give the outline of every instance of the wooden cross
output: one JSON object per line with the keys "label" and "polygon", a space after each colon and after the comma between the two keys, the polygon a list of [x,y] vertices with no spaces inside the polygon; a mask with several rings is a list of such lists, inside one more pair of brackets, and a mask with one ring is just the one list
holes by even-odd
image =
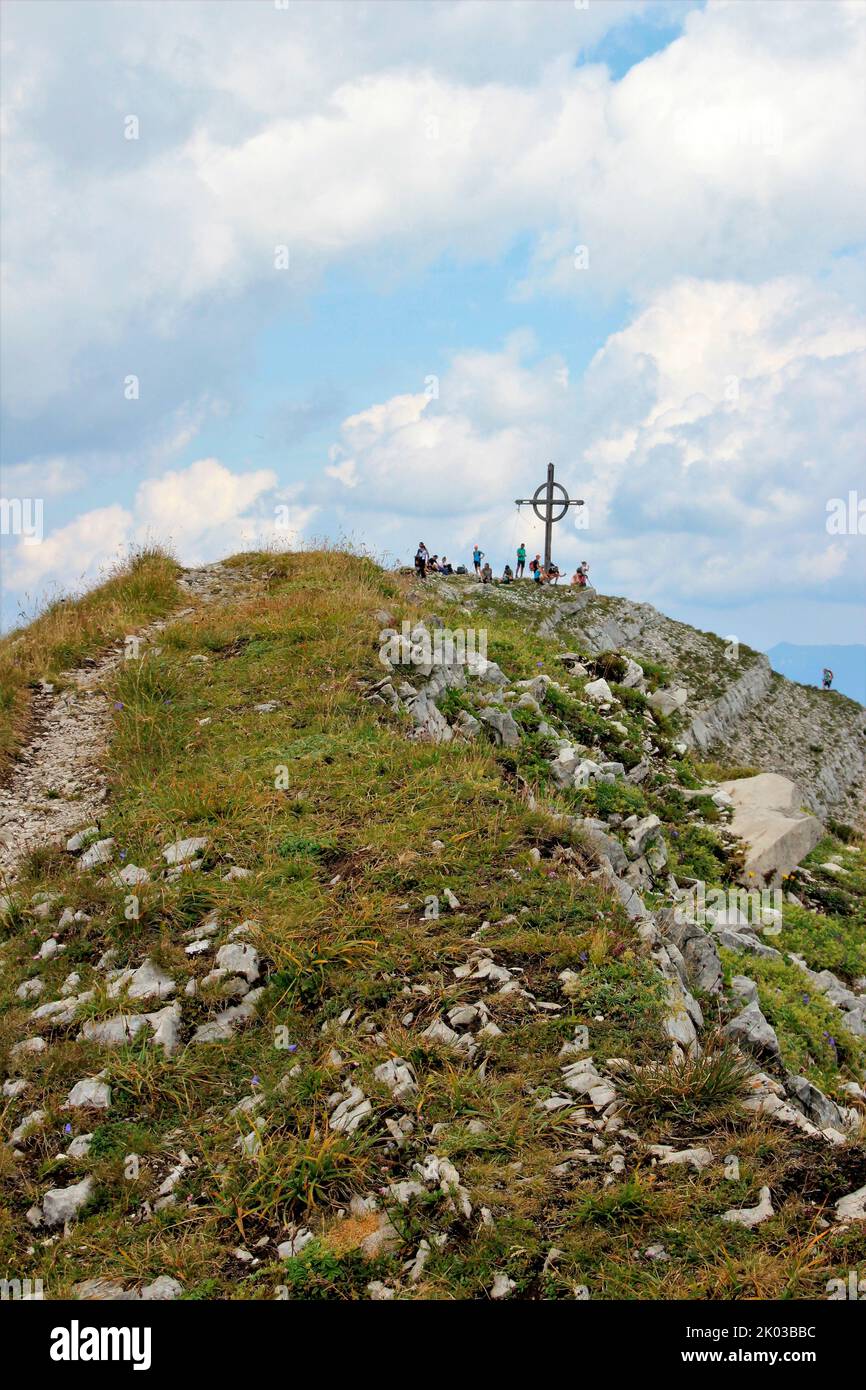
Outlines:
{"label": "wooden cross", "polygon": [[[566,489],[554,480],[554,465],[549,462],[547,472],[547,481],[539,486],[531,499],[515,499],[519,509],[523,505],[532,505],[534,512],[545,524],[545,547],[544,564],[546,571],[550,568],[552,561],[552,525],[563,518],[571,506],[584,506],[583,499],[573,500],[569,498]],[[562,509],[554,516],[554,507]]]}

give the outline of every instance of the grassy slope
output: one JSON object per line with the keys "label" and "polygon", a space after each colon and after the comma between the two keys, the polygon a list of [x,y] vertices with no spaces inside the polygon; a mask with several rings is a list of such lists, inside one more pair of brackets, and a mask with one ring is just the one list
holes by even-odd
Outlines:
{"label": "grassy slope", "polygon": [[141,550],[104,583],[79,599],[56,598],[32,623],[0,638],[0,770],[21,744],[28,728],[29,685],[41,680],[58,682],[62,672],[97,654],[102,647],[170,611],[180,599],[176,583],[178,565],[160,550]]}
{"label": "grassy slope", "polygon": [[[267,587],[247,603],[199,612],[165,631],[161,656],[119,675],[112,797],[103,824],[131,862],[157,869],[160,847],[183,833],[209,836],[208,868],[235,862],[254,871],[251,878],[225,884],[214,870],[144,887],[139,921],[125,921],[121,895],[90,875],[77,876],[61,851],[36,854],[22,896],[48,886],[92,918],[66,933],[67,953],[51,963],[31,963],[32,944],[49,929],[24,911],[7,937],[0,980],[0,1053],[30,1030],[14,986],[29,972],[42,974],[52,999],[70,968],[98,987],[92,1013],[114,1014],[92,965],[107,945],[135,965],[148,953],[183,981],[211,968],[184,955],[180,933],[216,907],[227,924],[255,919],[255,941],[274,967],[257,1024],[226,1043],[182,1050],[170,1061],[147,1047],[102,1051],[58,1032],[49,1052],[23,1063],[33,1087],[25,1102],[5,1102],[4,1133],[36,1106],[47,1112],[22,1161],[0,1149],[4,1197],[0,1265],[43,1278],[50,1298],[85,1277],[176,1275],[191,1297],[274,1298],[277,1286],[300,1298],[363,1298],[371,1278],[395,1283],[422,1236],[448,1231],[410,1297],[483,1298],[498,1270],[516,1280],[518,1297],[567,1297],[583,1283],[595,1298],[822,1297],[826,1279],[866,1260],[865,1235],[819,1229],[820,1208],[859,1184],[863,1149],[832,1150],[739,1114],[733,1086],[714,1096],[697,1075],[674,1078],[674,1093],[639,1111],[642,1137],[737,1154],[741,1177],[730,1182],[719,1163],[699,1174],[629,1156],[626,1174],[605,1183],[606,1166],[559,1166],[587,1134],[533,1103],[560,1086],[558,1050],[579,1023],[589,1025],[592,1056],[661,1059],[659,987],[631,924],[587,873],[587,854],[561,855],[568,838],[547,811],[530,810],[524,778],[561,810],[594,809],[542,785],[547,771],[528,714],[525,741],[513,755],[482,744],[429,746],[404,739],[399,717],[360,702],[355,678],[377,676],[375,610],[418,617],[401,581],[354,557],[242,557]],[[419,1036],[425,1025],[467,995],[452,969],[466,959],[480,924],[498,962],[522,971],[536,998],[563,1003],[557,973],[565,967],[579,972],[578,990],[559,1015],[532,1012],[517,995],[490,1006],[503,1035],[489,1042],[483,1073]],[[357,1250],[370,1223],[336,1213],[348,1197],[402,1178],[433,1149],[455,1162],[474,1206],[468,1222],[430,1198],[403,1213],[403,1250],[369,1263]],[[98,1180],[98,1195],[67,1238],[43,1244],[24,1222],[24,1211],[50,1187],[77,1181],[87,1171]],[[717,865],[711,831],[697,833],[674,794],[651,788],[597,790],[626,798],[623,811],[661,808],[681,866]],[[69,1141],[62,1102],[73,1083],[105,1066],[114,1098],[106,1119],[75,1117],[72,1128],[95,1133],[90,1158],[79,1164],[56,1157]],[[516,620],[493,618],[490,653],[514,680],[543,670],[562,679],[554,643],[527,635]],[[392,1144],[382,1122],[402,1114],[372,1069],[397,1054],[416,1068],[415,1132],[403,1151]],[[375,1107],[373,1120],[348,1137],[328,1131],[325,1101],[345,1077],[346,1064]],[[192,1160],[175,1206],[143,1222],[135,1217],[184,1149]],[[779,1213],[753,1233],[718,1223],[725,1208],[751,1203],[766,1182]],[[232,1148],[251,1123],[229,1109],[251,1094],[264,1096],[263,1149],[255,1160]],[[281,1263],[274,1250],[292,1221],[303,1221],[318,1237],[300,1256]],[[558,713],[587,739],[599,732],[586,705],[563,698]],[[461,905],[426,921],[423,901],[448,885]],[[180,991],[186,1030],[207,1018],[208,1004]],[[636,700],[616,753],[626,758],[638,742]],[[653,1264],[641,1252],[660,1240],[672,1258]],[[129,1153],[141,1156],[138,1177],[124,1176]],[[255,714],[254,703],[279,700],[272,714]],[[242,1244],[259,1263],[240,1263],[233,1252]],[[491,1228],[477,1222],[482,1206],[494,1214]],[[544,1271],[551,1246],[562,1253]],[[801,1025],[821,1032],[822,1017]]]}

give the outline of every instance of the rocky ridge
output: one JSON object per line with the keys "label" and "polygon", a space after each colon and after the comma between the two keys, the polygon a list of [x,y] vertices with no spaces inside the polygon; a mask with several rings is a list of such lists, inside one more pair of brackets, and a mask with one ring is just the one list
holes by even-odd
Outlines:
{"label": "rocky ridge", "polygon": [[544,635],[578,640],[586,652],[621,651],[668,667],[689,696],[681,735],[699,754],[788,776],[801,787],[806,805],[819,816],[832,815],[861,827],[866,826],[866,709],[844,696],[796,684],[772,671],[766,656],[741,644],[699,631],[665,616],[650,605],[588,591],[549,588],[539,591],[530,583],[483,589],[469,578],[432,576],[429,582],[435,593],[469,606],[474,616],[492,604],[491,611],[513,611]]}
{"label": "rocky ridge", "polygon": [[[475,656],[468,662],[454,657],[434,660],[433,630],[420,622],[406,635],[389,626],[390,615],[382,612],[380,639],[396,663],[380,653],[380,660],[397,672],[411,671],[415,682],[388,676],[362,685],[363,699],[410,715],[413,739],[438,742],[487,736],[499,747],[519,746],[522,732],[510,711],[523,710],[539,717],[537,732],[550,742],[550,766],[557,784],[581,789],[590,784],[642,783],[668,760],[651,733],[656,721],[647,708],[643,716],[650,725],[641,742],[642,757],[629,769],[593,748],[578,746],[543,703],[551,692],[565,693],[560,683],[544,675],[512,683],[496,662]],[[664,983],[669,1007],[661,1025],[676,1054],[700,1054],[704,1015],[691,989],[722,998],[722,970],[718,949],[782,960],[781,954],[761,938],[765,925],[774,926],[770,913],[757,925],[734,907],[706,925],[698,922],[686,904],[689,881],[681,883],[668,869],[668,851],[658,815],[624,817],[616,812],[606,819],[560,817],[591,849],[598,864],[594,873],[611,888],[633,919]],[[861,1126],[862,1114],[855,1106],[837,1106],[803,1078],[779,1070],[779,1043],[757,1004],[757,988],[745,973],[737,978],[733,1015],[723,1031],[755,1065],[754,1094],[747,1106],[836,1144]],[[752,821],[734,820],[732,839],[753,831],[759,843],[745,863],[761,864],[763,884],[772,879],[782,854],[786,872],[795,867],[820,838],[821,824],[812,816],[789,820],[803,797],[794,784],[778,776],[707,785],[696,790],[725,818],[744,803]],[[627,733],[617,716],[620,702],[597,671],[582,692],[619,738]],[[853,993],[828,972],[829,998],[844,1001],[846,1024],[861,1037],[866,1023],[866,989]],[[437,703],[448,690],[471,691],[477,717],[462,709],[450,724]],[[646,690],[643,668],[631,656],[622,663],[625,689]],[[675,689],[648,696],[647,705],[670,714],[684,705]],[[558,658],[570,673],[583,677],[594,675],[579,654],[566,652]],[[764,779],[774,783],[768,812],[758,786]],[[866,1100],[866,1074],[854,1083],[853,1096]],[[771,820],[777,814],[785,830],[781,840]],[[652,890],[655,901],[649,909],[641,890]],[[779,1072],[776,1079],[757,1067],[760,1062]],[[449,1045],[460,1047],[461,1040],[447,1029]],[[603,636],[623,635],[605,622]],[[798,832],[791,853],[792,827]],[[741,1008],[743,990],[749,1001]]]}

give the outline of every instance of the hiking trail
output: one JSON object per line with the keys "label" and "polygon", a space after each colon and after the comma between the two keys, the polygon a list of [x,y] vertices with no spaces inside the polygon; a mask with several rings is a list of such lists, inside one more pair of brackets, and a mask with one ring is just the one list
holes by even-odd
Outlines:
{"label": "hiking trail", "polygon": [[[107,790],[103,765],[111,734],[111,707],[105,688],[124,658],[125,640],[116,641],[101,655],[62,675],[71,683],[58,690],[46,683],[32,695],[34,732],[17,757],[0,792],[0,877],[11,881],[23,858],[35,849],[62,841],[86,824],[98,820]],[[206,605],[236,595],[250,583],[246,573],[216,563],[183,571],[177,585],[198,603]],[[194,612],[194,607],[185,607],[151,623],[134,635],[146,643],[171,623]]]}

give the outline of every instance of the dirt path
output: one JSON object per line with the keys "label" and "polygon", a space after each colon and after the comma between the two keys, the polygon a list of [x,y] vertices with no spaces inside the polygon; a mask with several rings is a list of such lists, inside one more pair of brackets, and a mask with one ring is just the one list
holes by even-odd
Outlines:
{"label": "dirt path", "polygon": [[[111,730],[111,709],[104,688],[124,657],[124,641],[118,641],[104,654],[63,675],[72,683],[57,694],[48,689],[34,693],[33,712],[36,732],[22,750],[5,785],[0,788],[0,886],[11,879],[22,859],[34,848],[60,842],[84,826],[98,821],[107,791],[102,768]],[[206,604],[237,596],[250,584],[246,573],[216,564],[185,571],[177,582],[193,599]],[[137,634],[145,643],[177,618],[194,612],[189,606],[149,625]]]}

